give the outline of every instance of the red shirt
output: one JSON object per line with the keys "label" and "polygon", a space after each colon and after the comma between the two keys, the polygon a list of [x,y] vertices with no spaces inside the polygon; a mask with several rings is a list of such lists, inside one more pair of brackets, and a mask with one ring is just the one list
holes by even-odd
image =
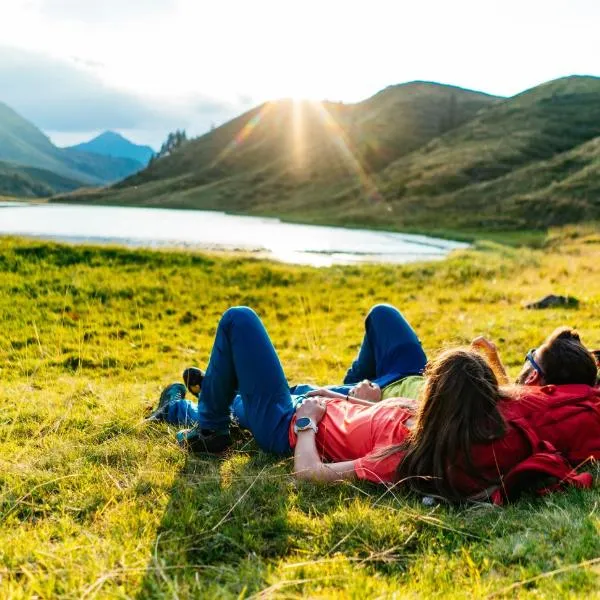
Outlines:
{"label": "red shirt", "polygon": [[[394,482],[396,468],[401,458],[399,453],[384,459],[375,458],[381,450],[402,443],[410,432],[405,423],[413,416],[411,412],[399,406],[396,399],[384,400],[372,406],[365,406],[354,404],[343,399],[328,400],[326,413],[319,424],[316,439],[317,449],[321,457],[333,462],[356,461],[354,467],[357,478],[378,482]],[[289,440],[291,448],[295,447],[297,438],[293,428],[296,420],[294,416],[289,429]]]}

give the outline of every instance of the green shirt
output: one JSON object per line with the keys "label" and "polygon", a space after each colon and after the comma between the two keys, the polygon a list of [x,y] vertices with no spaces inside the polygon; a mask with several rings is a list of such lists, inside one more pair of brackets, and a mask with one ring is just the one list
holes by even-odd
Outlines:
{"label": "green shirt", "polygon": [[382,399],[386,399],[396,397],[408,398],[417,400],[425,382],[424,376],[415,375],[417,376],[408,376],[398,381],[392,383],[382,389]]}

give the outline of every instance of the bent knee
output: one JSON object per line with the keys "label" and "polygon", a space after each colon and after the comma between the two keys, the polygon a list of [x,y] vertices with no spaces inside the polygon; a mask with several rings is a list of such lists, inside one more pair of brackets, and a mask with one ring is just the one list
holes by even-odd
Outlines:
{"label": "bent knee", "polygon": [[391,314],[397,315],[401,313],[392,305],[383,303],[374,305],[369,311],[367,318],[371,320],[376,319],[384,318]]}
{"label": "bent knee", "polygon": [[257,321],[259,318],[255,311],[249,307],[245,306],[234,306],[236,307],[231,307],[224,312],[221,318],[221,322],[225,324],[234,322],[239,323]]}

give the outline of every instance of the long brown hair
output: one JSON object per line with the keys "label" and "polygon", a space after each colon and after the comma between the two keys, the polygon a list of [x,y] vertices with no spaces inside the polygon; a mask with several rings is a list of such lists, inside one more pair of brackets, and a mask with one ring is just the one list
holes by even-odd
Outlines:
{"label": "long brown hair", "polygon": [[449,467],[459,459],[466,471],[474,478],[490,483],[477,474],[471,459],[471,448],[473,444],[489,442],[504,435],[506,426],[497,406],[498,401],[502,397],[496,377],[490,367],[482,357],[472,351],[464,349],[455,349],[444,352],[428,366],[426,383],[417,416],[415,427],[404,446],[405,454],[397,470],[398,479],[414,490],[423,493],[441,496],[450,499],[459,499],[460,495],[454,486],[449,475]]}

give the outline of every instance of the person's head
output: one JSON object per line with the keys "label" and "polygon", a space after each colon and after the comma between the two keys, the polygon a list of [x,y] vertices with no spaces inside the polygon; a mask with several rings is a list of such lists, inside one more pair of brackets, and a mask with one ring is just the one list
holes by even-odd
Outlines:
{"label": "person's head", "polygon": [[519,385],[580,384],[595,385],[597,376],[597,367],[595,359],[591,352],[583,345],[577,332],[573,329],[566,327],[562,327],[555,330],[544,342],[539,348],[528,352],[525,363],[516,381]]}
{"label": "person's head", "polygon": [[398,469],[398,480],[405,481],[413,490],[455,499],[458,495],[448,475],[448,466],[457,459],[464,460],[466,470],[476,477],[472,464],[470,452],[472,444],[489,442],[502,436],[505,430],[505,422],[496,405],[501,397],[497,379],[491,368],[479,354],[465,349],[457,349],[444,352],[427,366],[427,379],[416,421],[416,425],[406,446],[406,453]]}

